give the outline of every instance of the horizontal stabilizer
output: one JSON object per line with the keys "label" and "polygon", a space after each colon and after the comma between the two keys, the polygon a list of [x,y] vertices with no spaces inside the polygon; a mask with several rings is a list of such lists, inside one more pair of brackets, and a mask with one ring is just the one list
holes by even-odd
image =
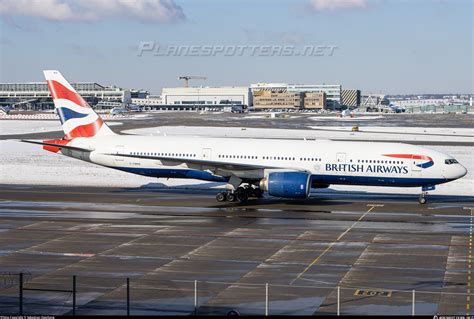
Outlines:
{"label": "horizontal stabilizer", "polygon": [[66,145],[57,143],[52,143],[44,141],[26,140],[21,140],[21,142],[29,143],[58,148],[61,149],[68,149],[72,150],[81,151],[91,152],[92,150],[84,148],[73,146]]}

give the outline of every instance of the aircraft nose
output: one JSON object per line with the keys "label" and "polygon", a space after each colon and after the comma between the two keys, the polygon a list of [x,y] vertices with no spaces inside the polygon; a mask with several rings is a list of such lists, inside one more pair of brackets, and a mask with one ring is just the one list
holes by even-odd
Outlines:
{"label": "aircraft nose", "polygon": [[463,165],[459,164],[459,171],[460,169],[459,176],[456,178],[460,178],[466,175],[467,174],[467,170]]}
{"label": "aircraft nose", "polygon": [[450,179],[455,180],[461,178],[467,174],[467,170],[464,166],[460,164],[455,164],[457,165],[452,165],[449,172],[449,177]]}

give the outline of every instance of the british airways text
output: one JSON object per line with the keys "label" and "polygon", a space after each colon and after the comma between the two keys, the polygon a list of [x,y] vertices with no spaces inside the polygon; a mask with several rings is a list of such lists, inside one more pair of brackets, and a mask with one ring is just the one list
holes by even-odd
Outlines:
{"label": "british airways text", "polygon": [[351,164],[326,164],[326,171],[343,172],[350,172],[373,173],[379,173],[404,174],[408,174],[408,166],[398,166],[390,165],[392,166],[378,165]]}

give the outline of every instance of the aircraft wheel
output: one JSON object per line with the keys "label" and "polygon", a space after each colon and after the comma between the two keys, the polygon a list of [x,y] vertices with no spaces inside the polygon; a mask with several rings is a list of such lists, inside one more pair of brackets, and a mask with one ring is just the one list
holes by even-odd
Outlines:
{"label": "aircraft wheel", "polygon": [[264,193],[260,188],[256,188],[254,191],[255,197],[260,198],[264,197],[263,196],[263,192]]}
{"label": "aircraft wheel", "polygon": [[422,204],[426,204],[427,200],[425,194],[420,194],[419,199],[419,203]]}
{"label": "aircraft wheel", "polygon": [[242,191],[237,194],[237,198],[240,202],[244,202],[248,200],[248,193],[246,191]]}
{"label": "aircraft wheel", "polygon": [[227,201],[232,202],[234,202],[236,199],[236,195],[233,193],[228,193],[227,196]]}
{"label": "aircraft wheel", "polygon": [[221,192],[216,195],[216,200],[219,202],[223,202],[226,200],[227,194],[225,192]]}

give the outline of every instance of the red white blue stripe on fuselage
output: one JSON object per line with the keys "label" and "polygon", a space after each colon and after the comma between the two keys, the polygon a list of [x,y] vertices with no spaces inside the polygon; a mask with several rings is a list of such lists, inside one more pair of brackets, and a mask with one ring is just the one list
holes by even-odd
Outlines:
{"label": "red white blue stripe on fuselage", "polygon": [[391,157],[393,158],[408,159],[419,160],[423,160],[426,162],[415,164],[417,167],[424,168],[428,168],[434,165],[434,162],[432,158],[428,156],[423,155],[411,154],[383,154],[383,156]]}

